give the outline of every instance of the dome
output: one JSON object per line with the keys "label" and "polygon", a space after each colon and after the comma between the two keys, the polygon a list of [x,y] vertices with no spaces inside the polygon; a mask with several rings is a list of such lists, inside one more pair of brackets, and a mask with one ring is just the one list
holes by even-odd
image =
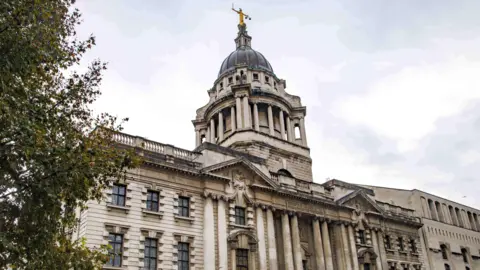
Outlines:
{"label": "dome", "polygon": [[273,69],[268,61],[261,53],[254,50],[248,46],[243,46],[238,48],[234,51],[224,60],[222,64],[218,75],[219,77],[228,72],[235,69],[238,66],[242,66],[246,65],[249,69],[255,69],[269,72],[273,73]]}

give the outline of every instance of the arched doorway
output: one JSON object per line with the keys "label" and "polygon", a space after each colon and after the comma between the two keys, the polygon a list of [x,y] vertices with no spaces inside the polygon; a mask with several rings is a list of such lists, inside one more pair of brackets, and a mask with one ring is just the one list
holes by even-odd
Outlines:
{"label": "arched doorway", "polygon": [[256,236],[253,231],[242,229],[238,229],[231,232],[227,239],[230,251],[231,269],[234,270],[242,270],[246,269],[251,270],[256,270],[256,253],[258,244],[258,240]]}
{"label": "arched doorway", "polygon": [[377,254],[375,253],[373,248],[360,248],[358,252],[357,259],[358,257],[359,266],[361,270],[376,270],[376,262]]}

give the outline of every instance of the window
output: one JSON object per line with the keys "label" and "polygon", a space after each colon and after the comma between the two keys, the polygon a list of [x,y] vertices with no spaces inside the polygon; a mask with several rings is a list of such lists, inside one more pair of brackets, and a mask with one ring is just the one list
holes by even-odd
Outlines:
{"label": "window", "polygon": [[403,268],[405,270],[409,270],[409,266],[408,265],[404,265]]}
{"label": "window", "polygon": [[220,85],[220,89],[223,89],[223,82],[220,82],[219,87]]}
{"label": "window", "polygon": [[120,206],[125,206],[126,188],[126,186],[124,185],[115,184],[113,185],[112,194],[112,204]]}
{"label": "window", "polygon": [[239,225],[245,225],[245,209],[241,207],[235,207],[235,223]]}
{"label": "window", "polygon": [[178,270],[189,270],[189,244],[187,243],[179,242],[178,245]]}
{"label": "window", "polygon": [[300,131],[300,127],[297,125],[295,125],[294,128],[294,133],[295,139],[300,139],[301,137]]}
{"label": "window", "polygon": [[402,237],[398,237],[399,249],[400,251],[404,251],[404,246],[403,239]]}
{"label": "window", "polygon": [[269,81],[269,77],[267,76],[265,76],[265,81],[268,85]]}
{"label": "window", "polygon": [[369,263],[365,263],[363,266],[363,270],[370,270],[371,268]]}
{"label": "window", "polygon": [[253,80],[258,80],[259,79],[258,74],[259,73],[253,73]]}
{"label": "window", "polygon": [[308,260],[302,260],[302,264],[303,270],[308,270],[307,261]]}
{"label": "window", "polygon": [[470,269],[467,265],[465,269],[467,270],[471,270]]}
{"label": "window", "polygon": [[178,215],[184,217],[189,217],[189,208],[190,198],[181,196],[178,200]]}
{"label": "window", "polygon": [[358,231],[359,235],[359,238],[360,244],[364,244],[366,243],[365,238],[365,232],[364,230],[360,230]]}
{"label": "window", "polygon": [[123,235],[119,234],[110,233],[109,236],[109,244],[112,248],[108,251],[110,259],[109,260],[108,265],[116,267],[121,267],[122,265],[122,253],[123,239]]}
{"label": "window", "polygon": [[417,249],[415,240],[414,239],[410,239],[410,244],[411,252],[413,253],[417,253]]}
{"label": "window", "polygon": [[228,84],[230,84],[228,85],[233,84],[233,77],[229,77],[228,80]]}
{"label": "window", "polygon": [[236,269],[239,270],[248,270],[248,250],[246,249],[236,249]]}
{"label": "window", "polygon": [[391,239],[389,235],[386,235],[385,238],[385,245],[386,249],[392,249],[391,243]]}
{"label": "window", "polygon": [[157,239],[153,238],[147,238],[145,239],[144,258],[144,269],[147,270],[153,270],[157,269]]}
{"label": "window", "polygon": [[147,210],[152,211],[158,212],[159,210],[159,192],[155,191],[148,191],[147,194],[147,199],[146,206]]}
{"label": "window", "polygon": [[450,264],[444,264],[445,270],[450,270],[451,269],[449,265]]}
{"label": "window", "polygon": [[466,249],[464,248],[461,249],[463,260],[465,263],[468,263],[468,253]]}

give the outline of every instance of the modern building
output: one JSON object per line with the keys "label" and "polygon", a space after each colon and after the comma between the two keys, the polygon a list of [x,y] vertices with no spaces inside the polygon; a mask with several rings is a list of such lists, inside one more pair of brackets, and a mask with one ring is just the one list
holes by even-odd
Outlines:
{"label": "modern building", "polygon": [[380,187],[370,187],[367,187],[373,190],[379,200],[389,201],[396,205],[409,208],[414,209],[417,216],[421,218],[424,225],[420,231],[420,234],[426,244],[424,255],[425,264],[427,269],[444,269],[448,270],[453,269],[460,270],[480,269],[480,224],[479,222],[480,210],[475,209],[419,190],[403,190]]}
{"label": "modern building", "polygon": [[[105,191],[107,199],[100,203],[93,201],[88,203],[88,208],[78,213],[80,222],[76,237],[86,237],[88,246],[93,248],[108,244],[112,247],[110,260],[104,269],[220,269],[224,270],[263,269],[279,270],[324,269],[353,270],[427,269],[423,254],[425,245],[419,231],[422,226],[421,219],[414,215],[418,205],[393,202],[380,188],[368,188],[335,180],[322,184],[314,183],[312,173],[312,161],[307,141],[305,124],[306,110],[299,97],[286,93],[286,81],[277,77],[266,58],[252,48],[245,24],[241,24],[235,41],[236,49],[223,61],[218,75],[209,91],[209,103],[197,110],[194,121],[196,148],[192,151],[126,134],[115,134],[119,147],[134,147],[144,159],[142,166],[130,172],[127,181],[115,183]],[[448,202],[451,207],[465,210],[467,217],[461,215],[464,226],[469,214],[473,220],[478,220],[473,210]],[[446,227],[451,225],[425,219],[429,231],[439,231],[434,222]],[[459,252],[459,245],[448,242],[448,251]],[[472,237],[476,232],[466,229],[461,237]],[[449,253],[448,262],[458,261],[453,253]],[[478,254],[478,246],[474,252],[470,244],[467,254]],[[431,240],[429,252],[438,257],[432,249],[435,245]],[[432,201],[445,202],[428,195]]]}

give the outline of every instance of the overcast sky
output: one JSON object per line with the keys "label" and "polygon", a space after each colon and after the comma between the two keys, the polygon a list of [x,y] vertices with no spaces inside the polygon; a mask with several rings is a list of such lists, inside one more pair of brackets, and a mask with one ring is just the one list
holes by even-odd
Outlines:
{"label": "overcast sky", "polygon": [[[270,62],[277,76],[287,81],[287,92],[300,96],[307,109],[306,129],[313,162],[314,181],[321,184],[328,177],[355,183],[410,189],[417,188],[480,209],[480,26],[480,1],[422,0],[389,1],[385,0],[328,0],[320,1],[298,0],[243,0],[234,2],[253,18],[247,25],[254,49],[260,51]],[[95,105],[95,109],[130,118],[124,132],[188,149],[194,149],[195,134],[191,121],[195,116],[195,110],[208,102],[207,90],[212,87],[223,59],[234,50],[238,16],[231,10],[231,1],[165,0],[84,0],[77,4],[83,15],[84,22],[79,29],[81,37],[93,33],[97,38],[97,45],[87,56],[87,61],[98,57],[109,63],[102,86],[103,95]]]}

